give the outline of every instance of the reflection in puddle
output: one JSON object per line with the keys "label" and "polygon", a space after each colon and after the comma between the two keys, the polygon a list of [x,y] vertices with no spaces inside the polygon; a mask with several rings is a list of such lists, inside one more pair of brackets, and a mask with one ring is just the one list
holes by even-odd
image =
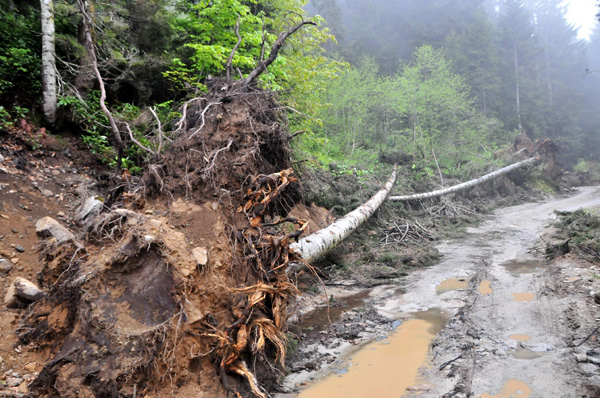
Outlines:
{"label": "reflection in puddle", "polygon": [[513,335],[509,335],[509,338],[513,340],[520,341],[527,341],[531,340],[531,337],[527,335],[521,334],[511,334]]}
{"label": "reflection in puddle", "polygon": [[326,305],[317,308],[311,312],[305,315],[299,325],[303,332],[307,333],[320,331],[327,328],[330,324],[329,319],[332,322],[336,322],[340,317],[343,312],[350,310],[363,305],[365,299],[369,296],[370,290],[365,290],[358,293],[342,298],[337,299],[335,303],[330,303],[329,310],[329,318],[328,315],[328,309]]}
{"label": "reflection in puddle", "polygon": [[351,358],[351,363],[345,373],[331,375],[300,393],[299,398],[332,398],[336,397],[353,398],[376,397],[400,397],[407,387],[415,385],[418,369],[426,363],[431,340],[443,327],[447,320],[445,314],[436,309],[412,314],[415,318],[404,321],[394,334],[390,335],[386,341],[374,342],[366,345]]}
{"label": "reflection in puddle", "polygon": [[521,347],[511,352],[509,354],[518,359],[525,359],[527,360],[536,359],[541,357],[546,354],[543,352],[538,352],[532,351]]}
{"label": "reflection in puddle", "polygon": [[536,272],[537,269],[546,267],[546,264],[544,260],[534,259],[526,260],[522,260],[514,259],[516,260],[511,260],[505,263],[501,264],[506,270],[514,274],[520,274],[531,273]]}
{"label": "reflection in puddle", "polygon": [[467,288],[468,284],[471,279],[463,277],[461,278],[450,278],[443,281],[435,288],[438,294],[444,293],[449,291],[463,289]]}
{"label": "reflection in puddle", "polygon": [[504,386],[502,390],[499,394],[493,395],[486,393],[482,394],[480,398],[527,398],[531,396],[532,390],[527,384],[522,381],[514,379],[510,379]]}
{"label": "reflection in puddle", "polygon": [[528,292],[524,293],[512,293],[513,301],[524,302],[533,301],[535,298],[535,293],[533,292]]}
{"label": "reflection in puddle", "polygon": [[478,289],[480,294],[483,295],[489,295],[493,293],[493,289],[491,287],[491,281],[489,281],[485,280],[481,282]]}

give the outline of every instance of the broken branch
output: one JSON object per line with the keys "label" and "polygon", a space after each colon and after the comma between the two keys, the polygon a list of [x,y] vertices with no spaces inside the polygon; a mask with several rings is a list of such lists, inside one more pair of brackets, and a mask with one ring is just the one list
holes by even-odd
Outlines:
{"label": "broken branch", "polygon": [[273,63],[277,57],[279,52],[283,46],[288,37],[293,34],[301,28],[306,25],[310,25],[317,26],[316,22],[310,21],[302,21],[291,29],[291,30],[280,33],[277,39],[273,45],[269,56],[264,62],[260,61],[254,70],[243,80],[242,85],[251,85],[262,73],[266,71],[267,67]]}

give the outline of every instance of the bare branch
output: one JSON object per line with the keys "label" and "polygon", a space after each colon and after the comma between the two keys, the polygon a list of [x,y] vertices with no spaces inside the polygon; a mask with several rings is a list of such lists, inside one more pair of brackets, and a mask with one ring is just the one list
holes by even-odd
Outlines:
{"label": "bare branch", "polygon": [[128,123],[124,122],[123,123],[127,131],[132,142],[134,142],[137,146],[153,155],[154,156],[156,156],[156,152],[155,152],[151,149],[145,146],[135,138],[132,132]]}
{"label": "bare branch", "polygon": [[157,153],[161,153],[163,146],[163,135],[162,126],[161,122],[154,109],[153,108],[149,108],[150,111],[154,117],[157,122],[158,126],[157,128],[158,130],[158,138],[159,142],[158,146]]}
{"label": "bare branch", "polygon": [[228,81],[230,80],[231,76],[231,72],[233,59],[236,51],[241,43],[242,39],[239,32],[240,18],[238,15],[237,21],[235,27],[235,32],[237,36],[238,40],[234,47],[233,48],[229,57],[226,68],[226,76]]}
{"label": "bare branch", "polygon": [[290,140],[299,135],[306,132],[308,130],[300,130],[298,131],[297,131],[292,134],[288,137],[288,140]]}
{"label": "bare branch", "polygon": [[187,109],[189,105],[193,102],[202,100],[206,99],[202,97],[196,97],[185,102],[182,112],[182,116],[181,119],[174,125],[178,128],[174,131],[178,132],[187,128]]}
{"label": "bare branch", "polygon": [[266,71],[267,67],[273,63],[277,57],[279,52],[283,46],[286,40],[289,36],[293,34],[301,28],[306,25],[310,25],[317,26],[316,22],[310,21],[302,21],[290,30],[285,32],[281,32],[273,45],[269,56],[264,62],[260,61],[254,70],[243,81],[242,85],[251,85],[262,73]]}

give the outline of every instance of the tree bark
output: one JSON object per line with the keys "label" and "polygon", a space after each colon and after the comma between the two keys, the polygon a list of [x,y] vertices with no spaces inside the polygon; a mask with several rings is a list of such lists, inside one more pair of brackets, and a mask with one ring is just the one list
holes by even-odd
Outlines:
{"label": "tree bark", "polygon": [[403,196],[393,196],[389,197],[389,201],[401,201],[420,200],[442,196],[475,186],[496,178],[526,165],[531,164],[540,159],[538,157],[534,157],[513,164],[473,180],[466,182],[447,188],[430,192]]}
{"label": "tree bark", "polygon": [[40,0],[41,8],[42,44],[42,85],[43,89],[42,93],[43,97],[42,102],[43,113],[45,122],[51,125],[55,124],[57,116],[57,80],[55,62],[55,31],[53,5],[53,0]]}
{"label": "tree bark", "polygon": [[327,227],[320,230],[290,245],[290,249],[294,250],[299,252],[304,260],[309,263],[314,261],[321,257],[333,249],[375,213],[375,212],[387,198],[396,180],[397,168],[396,164],[389,179],[383,188],[365,203]]}
{"label": "tree bark", "polygon": [[514,61],[515,81],[516,107],[518,122],[518,130],[522,132],[522,120],[521,116],[520,97],[519,77],[519,73],[518,68],[519,68],[518,59],[518,55],[516,41],[514,43]]}

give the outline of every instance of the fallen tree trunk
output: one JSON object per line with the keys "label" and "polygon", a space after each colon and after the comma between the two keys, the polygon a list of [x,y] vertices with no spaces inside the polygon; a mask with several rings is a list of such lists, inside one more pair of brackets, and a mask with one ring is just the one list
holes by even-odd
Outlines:
{"label": "fallen tree trunk", "polygon": [[538,157],[534,157],[513,164],[478,178],[447,188],[430,192],[403,196],[393,196],[389,197],[389,201],[399,201],[420,200],[442,196],[475,186],[498,177],[526,165],[531,164],[540,159]]}
{"label": "fallen tree trunk", "polygon": [[392,173],[389,179],[383,188],[365,203],[327,227],[320,230],[290,245],[290,249],[294,250],[300,253],[303,260],[309,263],[314,261],[329,252],[353,232],[370,217],[375,213],[375,212],[387,198],[395,182],[397,171],[397,165],[395,165]]}

